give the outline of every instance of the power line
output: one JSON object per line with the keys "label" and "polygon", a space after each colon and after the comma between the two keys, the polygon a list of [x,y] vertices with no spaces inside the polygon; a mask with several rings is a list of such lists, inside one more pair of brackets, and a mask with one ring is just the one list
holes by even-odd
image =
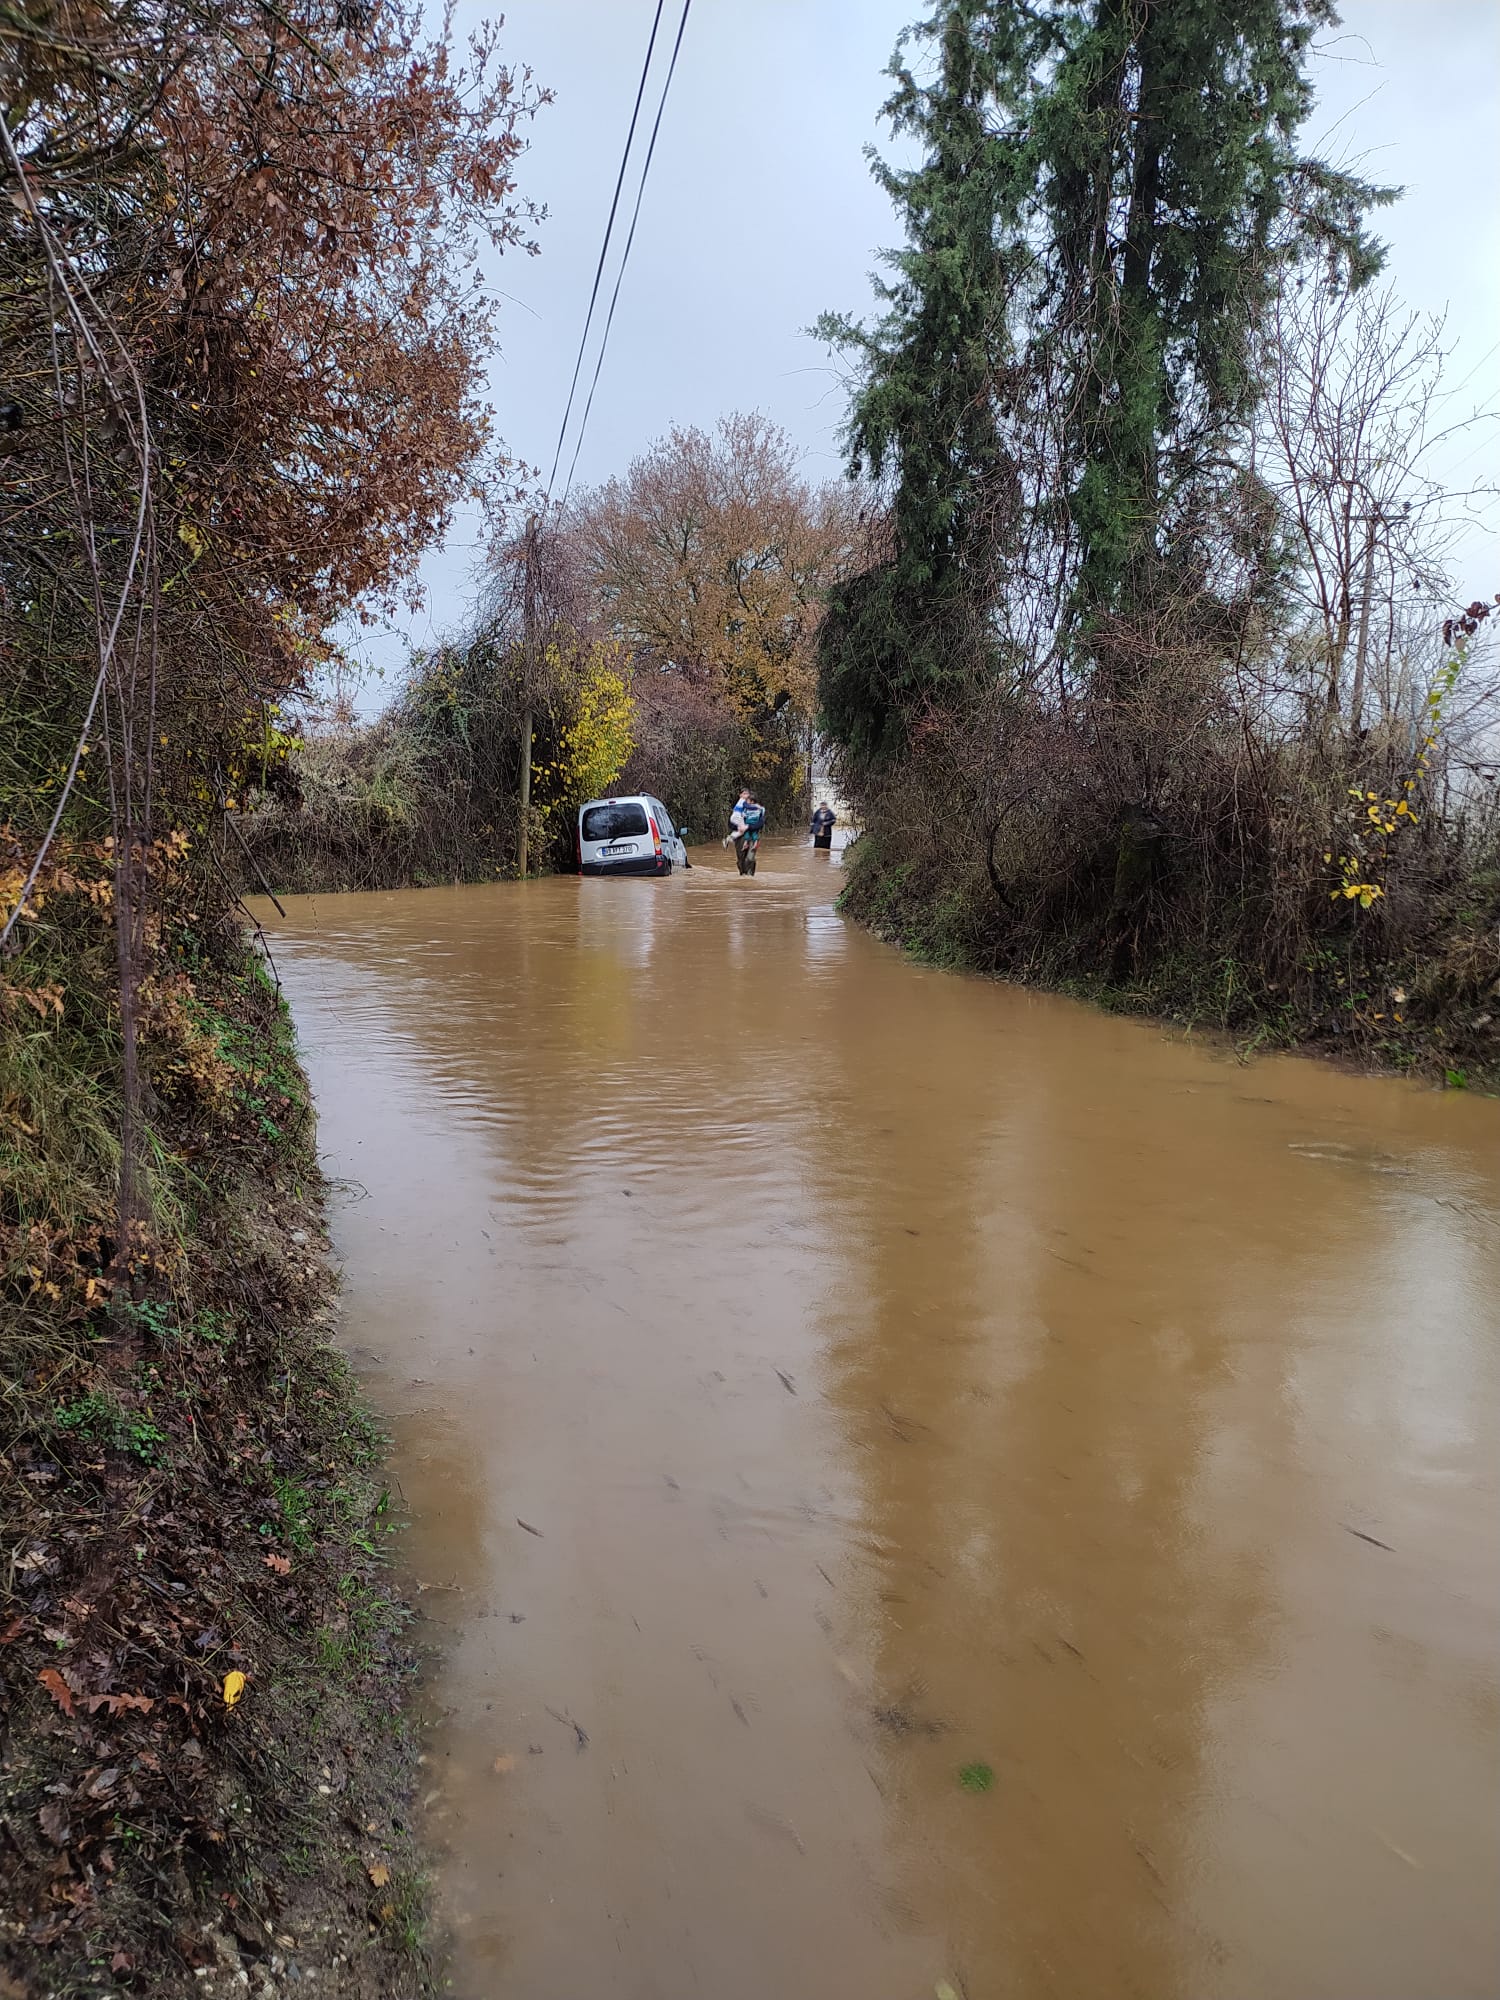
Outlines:
{"label": "power line", "polygon": [[665,0],[657,0],[655,14],[600,253],[574,370],[547,488],[549,500],[559,463],[566,431],[578,383],[630,154],[633,143]]}
{"label": "power line", "polygon": [[685,0],[661,97],[653,125],[634,205],[630,227],[613,291],[594,373],[579,429],[564,491],[562,505],[567,501],[599,379],[625,271],[634,239],[649,171],[689,14],[692,0]]}

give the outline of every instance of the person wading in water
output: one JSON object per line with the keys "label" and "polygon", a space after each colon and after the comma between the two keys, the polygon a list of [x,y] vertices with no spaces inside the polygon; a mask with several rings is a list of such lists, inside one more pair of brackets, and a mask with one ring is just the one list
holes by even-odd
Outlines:
{"label": "person wading in water", "polygon": [[836,822],[836,816],[829,804],[823,803],[817,807],[812,817],[809,832],[815,848],[823,850],[831,850],[833,833]]}
{"label": "person wading in water", "polygon": [[730,830],[722,845],[734,844],[739,874],[753,877],[756,870],[756,853],[765,818],[764,809],[746,788],[741,794],[730,815]]}

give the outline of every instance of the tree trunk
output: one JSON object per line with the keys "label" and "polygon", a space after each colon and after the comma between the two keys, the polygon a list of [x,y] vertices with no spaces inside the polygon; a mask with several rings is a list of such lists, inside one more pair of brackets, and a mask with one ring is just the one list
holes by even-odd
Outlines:
{"label": "tree trunk", "polygon": [[1126,443],[1138,510],[1135,539],[1154,536],[1158,496],[1157,431],[1161,414],[1160,359],[1156,337],[1151,281],[1156,242],[1160,163],[1161,122],[1156,102],[1157,91],[1152,30],[1156,9],[1151,0],[1145,0],[1137,19],[1135,37],[1139,66],[1139,85],[1134,135],[1134,157],[1122,274],[1121,315],[1123,347],[1120,386],[1121,402],[1131,413]]}

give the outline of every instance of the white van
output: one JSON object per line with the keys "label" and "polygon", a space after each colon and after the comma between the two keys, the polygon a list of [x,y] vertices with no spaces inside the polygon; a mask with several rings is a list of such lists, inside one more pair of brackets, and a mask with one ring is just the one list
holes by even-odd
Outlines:
{"label": "white van", "polygon": [[578,869],[581,875],[667,875],[674,866],[690,867],[685,846],[662,803],[648,794],[592,800],[580,807],[577,834]]}

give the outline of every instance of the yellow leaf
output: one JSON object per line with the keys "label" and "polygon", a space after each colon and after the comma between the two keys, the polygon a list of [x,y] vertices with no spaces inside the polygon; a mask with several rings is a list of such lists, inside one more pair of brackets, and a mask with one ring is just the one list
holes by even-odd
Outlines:
{"label": "yellow leaf", "polygon": [[516,1760],[512,1754],[501,1754],[494,1759],[493,1766],[494,1773],[504,1774],[514,1769]]}
{"label": "yellow leaf", "polygon": [[222,1695],[225,1707],[232,1709],[239,1701],[245,1689],[246,1677],[244,1673],[237,1670],[229,1673],[224,1677]]}
{"label": "yellow leaf", "polygon": [[369,1866],[368,1871],[369,1878],[373,1886],[380,1888],[386,1887],[390,1881],[390,1871],[388,1866],[383,1863],[378,1863]]}

